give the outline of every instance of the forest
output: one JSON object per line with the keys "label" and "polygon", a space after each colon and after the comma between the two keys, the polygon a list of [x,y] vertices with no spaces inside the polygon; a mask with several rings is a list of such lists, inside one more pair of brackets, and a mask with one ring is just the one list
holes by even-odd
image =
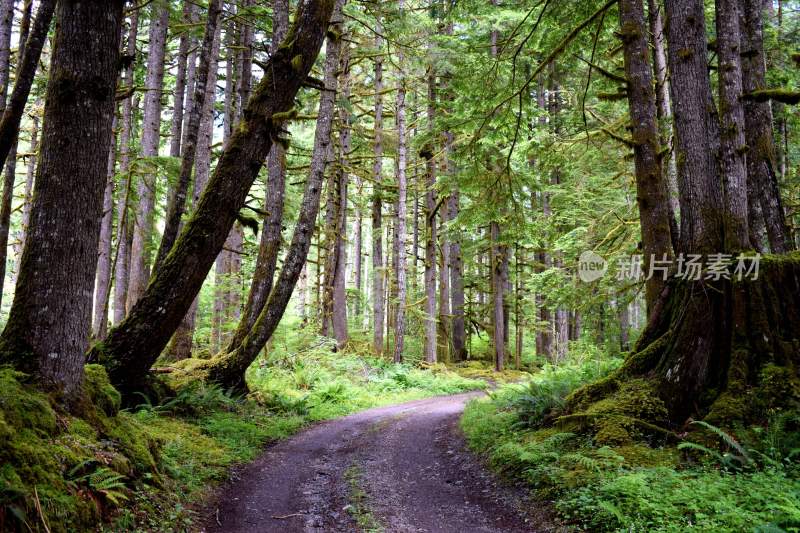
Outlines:
{"label": "forest", "polygon": [[793,532],[800,526],[800,0],[0,0],[0,531],[439,532]]}

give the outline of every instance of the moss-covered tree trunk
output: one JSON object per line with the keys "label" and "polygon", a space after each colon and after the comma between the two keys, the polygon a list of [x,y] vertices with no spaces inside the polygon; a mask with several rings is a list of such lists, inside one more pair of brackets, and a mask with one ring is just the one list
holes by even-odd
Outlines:
{"label": "moss-covered tree trunk", "polygon": [[253,92],[242,119],[227,145],[190,219],[141,298],[124,321],[111,331],[107,339],[93,348],[91,355],[104,363],[114,384],[127,393],[135,391],[144,384],[149,369],[167,343],[191,305],[216,257],[219,253],[278,132],[277,124],[291,116],[297,91],[305,81],[318,54],[327,29],[333,7],[333,0],[309,0],[298,7],[294,25],[278,51],[270,58],[263,78]]}
{"label": "moss-covered tree trunk", "polygon": [[[620,0],[620,33],[624,47],[624,57],[631,122],[631,129],[634,146],[635,176],[638,205],[641,223],[642,247],[646,269],[652,259],[664,260],[672,257],[672,246],[668,197],[661,161],[656,99],[653,82],[653,71],[648,60],[648,41],[642,0]],[[646,299],[649,310],[653,307],[663,287],[664,278],[656,275],[648,279],[646,285]]]}
{"label": "moss-covered tree trunk", "polygon": [[[247,300],[238,325],[226,350],[231,353],[239,346],[256,321],[271,291],[282,241],[282,229],[284,209],[286,167],[285,147],[280,143],[274,143],[270,151],[268,162],[267,188],[264,207],[266,214],[263,224],[256,263]],[[276,0],[273,4],[273,42],[271,48],[271,54],[276,52],[280,42],[284,39],[289,28],[289,0]],[[245,78],[249,78],[250,68],[244,68]],[[245,86],[244,79],[241,87]]]}
{"label": "moss-covered tree trunk", "polygon": [[[781,253],[795,249],[787,226],[778,186],[776,152],[772,128],[772,110],[769,102],[745,99],[744,103],[746,143],[748,150],[746,155],[748,176],[749,202],[751,226],[765,229],[769,248],[774,253]],[[763,31],[763,16],[764,4],[763,0],[744,0],[740,3],[742,8],[741,29],[742,36],[741,49],[742,83],[745,94],[766,88],[766,59],[764,54]],[[760,231],[751,231],[751,238],[759,249],[765,248],[765,243],[758,241],[764,238]]]}
{"label": "moss-covered tree trunk", "polygon": [[800,253],[761,257],[757,280],[752,274],[740,280],[734,275],[731,280],[703,281],[671,280],[650,322],[622,368],[606,379],[579,390],[569,398],[564,421],[579,420],[594,429],[601,441],[623,441],[639,433],[654,433],[663,436],[663,432],[676,431],[692,418],[704,419],[712,424],[725,426],[740,420],[755,422],[768,418],[770,410],[796,404],[800,396]]}
{"label": "moss-covered tree trunk", "polygon": [[[61,391],[67,404],[75,401],[83,378],[84,357],[91,325],[92,296],[102,207],[103,188],[106,182],[109,147],[111,142],[123,1],[65,1],[58,3],[56,31],[45,106],[42,144],[35,184],[28,237],[23,252],[14,300],[5,329],[0,337],[0,360],[35,376],[45,388]],[[94,44],[86,48],[87,39]]]}
{"label": "moss-covered tree trunk", "polygon": [[[736,420],[759,420],[766,417],[770,409],[790,405],[800,399],[799,353],[800,325],[800,254],[743,258],[734,256],[751,235],[746,214],[747,188],[743,186],[742,161],[735,152],[740,141],[741,109],[737,109],[737,80],[730,79],[736,68],[735,20],[727,10],[717,22],[725,36],[720,41],[721,101],[719,123],[710,102],[711,86],[707,64],[704,7],[702,0],[676,0],[666,3],[669,26],[669,60],[673,95],[681,213],[681,252],[700,256],[705,268],[694,276],[685,266],[669,281],[652,311],[648,325],[624,366],[609,378],[579,390],[569,400],[563,421],[578,420],[594,427],[599,442],[625,441],[637,433],[667,433],[683,426],[691,418],[704,418],[711,423],[724,425]],[[715,168],[721,152],[724,181]],[[732,9],[722,1],[717,9]]]}
{"label": "moss-covered tree trunk", "polygon": [[337,74],[339,63],[339,51],[342,44],[341,31],[343,0],[337,0],[331,19],[331,29],[327,35],[324,82],[326,89],[321,94],[310,170],[292,239],[281,269],[267,300],[252,328],[236,348],[210,361],[207,367],[208,380],[220,384],[226,388],[246,390],[245,372],[264,347],[276,329],[284,313],[303,268],[310,248],[320,204],[323,180],[330,152],[332,123],[338,83]]}

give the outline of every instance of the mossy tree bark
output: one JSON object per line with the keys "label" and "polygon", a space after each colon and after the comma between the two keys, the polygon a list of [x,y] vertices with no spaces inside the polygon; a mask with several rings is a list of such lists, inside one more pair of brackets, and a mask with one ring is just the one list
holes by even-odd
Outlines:
{"label": "mossy tree bark", "polygon": [[[746,99],[744,103],[748,182],[751,224],[757,228],[764,227],[768,238],[769,249],[774,253],[783,253],[794,249],[794,244],[787,226],[778,186],[776,152],[772,128],[772,111],[769,102]],[[742,35],[741,50],[742,78],[744,94],[766,89],[766,59],[764,54],[763,33],[763,16],[764,4],[763,0],[742,0],[741,31]],[[752,244],[760,249],[765,249],[767,243],[756,241]],[[753,239],[759,239],[764,236],[755,231],[751,233]]]}
{"label": "mossy tree bark", "polygon": [[[262,310],[272,288],[278,258],[282,243],[282,229],[284,210],[286,163],[285,147],[278,141],[272,145],[268,160],[267,189],[264,208],[266,215],[264,220],[254,272],[247,300],[240,321],[226,350],[228,353],[235,351],[254,324]],[[270,53],[275,53],[280,43],[285,37],[289,27],[289,0],[277,0],[273,4],[273,42]],[[246,68],[244,72],[250,72]]]}
{"label": "mossy tree bark", "polygon": [[[672,245],[668,197],[661,161],[658,122],[652,70],[648,60],[648,41],[642,0],[620,0],[620,33],[624,48],[624,57],[631,122],[631,130],[634,146],[635,177],[637,192],[637,200],[641,223],[642,248],[646,270],[652,260],[669,260],[672,256]],[[648,309],[652,309],[663,287],[664,278],[655,274],[647,280],[645,293]]]}
{"label": "mossy tree bark", "polygon": [[[111,142],[123,1],[65,1],[58,3],[56,31],[45,106],[42,144],[34,191],[29,231],[21,261],[20,272],[8,321],[0,339],[0,360],[34,375],[45,388],[60,391],[67,403],[76,401],[83,376],[83,368],[91,323],[92,297],[104,187],[106,182],[109,147]],[[84,46],[88,39],[94,44],[90,47]]]}
{"label": "mossy tree bark", "polygon": [[325,90],[321,93],[310,172],[306,184],[298,218],[291,242],[278,277],[262,310],[252,328],[237,348],[210,361],[207,367],[207,380],[220,384],[226,388],[246,390],[245,373],[269,340],[280,322],[302,271],[310,248],[319,209],[324,176],[330,154],[332,124],[338,83],[339,52],[342,44],[341,32],[343,0],[337,0],[331,20],[331,27],[327,36],[324,75]]}
{"label": "mossy tree bark", "polygon": [[608,378],[578,390],[568,400],[562,421],[579,420],[598,433],[599,440],[620,441],[632,437],[634,432],[664,436],[664,430],[675,431],[693,418],[700,418],[716,425],[728,426],[737,421],[760,422],[767,418],[771,410],[791,406],[800,400],[800,365],[798,340],[800,333],[800,255],[796,252],[789,255],[761,257],[758,279],[691,282],[677,279],[670,280],[656,312],[623,366]]}
{"label": "mossy tree bark", "polygon": [[95,345],[90,355],[106,364],[112,382],[126,394],[135,391],[145,383],[149,369],[189,309],[216,257],[219,253],[278,132],[278,125],[291,115],[297,91],[305,80],[319,52],[333,9],[333,0],[309,0],[298,7],[294,25],[278,51],[270,58],[265,75],[254,90],[240,123],[227,145],[190,219],[141,298],[124,321],[111,331],[105,342]]}
{"label": "mossy tree bark", "polygon": [[719,58],[719,75],[720,131],[720,168],[723,181],[723,207],[725,211],[724,230],[726,249],[736,251],[750,248],[748,217],[747,172],[745,159],[746,145],[744,128],[745,120],[742,99],[742,74],[741,63],[740,12],[738,0],[716,0],[717,53]]}
{"label": "mossy tree bark", "polygon": [[[727,425],[736,420],[754,421],[766,418],[770,409],[788,406],[800,400],[800,377],[798,373],[798,339],[800,335],[800,254],[761,257],[758,271],[748,273],[738,270],[737,260],[721,276],[704,269],[699,279],[670,279],[653,310],[648,325],[622,368],[608,378],[577,391],[570,397],[562,423],[577,420],[593,427],[599,442],[620,442],[631,438],[634,432],[668,434],[697,416],[717,425]],[[721,94],[720,123],[709,106],[711,87],[707,66],[704,6],[702,0],[675,0],[666,4],[669,21],[669,58],[673,96],[682,221],[681,252],[701,255],[709,263],[711,254],[739,252],[750,234],[746,215],[747,188],[742,185],[741,161],[725,151],[736,151],[741,115],[737,109],[736,80],[731,80],[738,54],[735,40],[735,10],[723,0],[718,3],[718,27],[727,34],[720,41]],[[734,196],[725,201],[716,165],[717,148],[721,149],[726,194]],[[758,259],[744,263],[749,267]]]}

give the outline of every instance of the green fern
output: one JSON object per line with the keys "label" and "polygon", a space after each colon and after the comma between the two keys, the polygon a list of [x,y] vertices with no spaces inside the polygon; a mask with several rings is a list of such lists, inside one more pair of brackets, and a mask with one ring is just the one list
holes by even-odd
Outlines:
{"label": "green fern", "polygon": [[117,506],[129,499],[125,482],[125,476],[107,467],[102,466],[88,473],[78,477],[72,477],[80,471],[95,461],[91,459],[82,462],[71,469],[68,474],[71,483],[75,486],[81,486],[93,493],[102,495],[107,501]]}

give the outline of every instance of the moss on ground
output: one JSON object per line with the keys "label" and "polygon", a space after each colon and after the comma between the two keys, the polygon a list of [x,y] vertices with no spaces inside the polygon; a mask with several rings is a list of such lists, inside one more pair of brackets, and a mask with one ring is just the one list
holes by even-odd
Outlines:
{"label": "moss on ground", "polygon": [[153,400],[142,394],[139,405],[122,409],[121,398],[101,365],[85,366],[84,399],[78,417],[60,410],[52,399],[34,388],[25,375],[7,368],[0,369],[0,531],[64,531],[191,530],[196,527],[192,504],[200,502],[214,484],[226,478],[231,465],[253,460],[268,443],[291,435],[312,421],[336,417],[370,407],[424,397],[484,388],[485,381],[463,378],[440,365],[427,369],[392,364],[380,359],[349,353],[333,353],[315,337],[306,335],[297,341],[316,347],[293,359],[279,353],[277,359],[261,360],[249,373],[251,393],[247,398],[234,396],[201,380],[204,360],[192,359],[173,364],[182,370],[168,375],[158,391],[174,390],[169,397]]}

